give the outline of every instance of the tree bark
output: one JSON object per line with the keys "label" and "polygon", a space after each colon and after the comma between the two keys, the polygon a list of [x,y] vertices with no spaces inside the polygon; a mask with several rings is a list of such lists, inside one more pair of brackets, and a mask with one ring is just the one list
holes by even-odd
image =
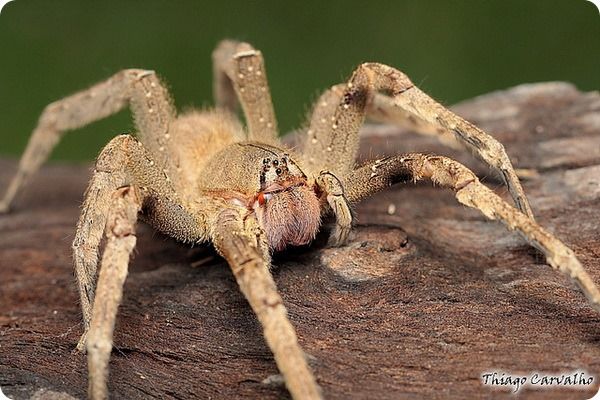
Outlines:
{"label": "tree bark", "polygon": [[[583,371],[596,379],[586,390],[567,387],[549,389],[525,388],[519,391],[526,398],[586,399],[597,391],[600,378],[600,318],[570,281],[544,264],[543,258],[503,226],[457,204],[450,192],[426,185],[395,187],[362,203],[356,210],[358,222],[348,247],[325,248],[326,231],[310,247],[293,249],[274,256],[275,278],[302,346],[311,357],[314,371],[327,399],[470,398],[507,397],[514,386],[491,387],[482,384],[481,374],[490,371],[530,377],[532,373],[555,374]],[[255,318],[224,262],[209,246],[189,248],[140,225],[136,254],[132,261],[118,317],[110,366],[109,387],[113,399],[180,398],[287,398],[286,390],[261,383],[278,372]],[[86,356],[72,352],[83,329],[73,274],[70,245],[90,168],[55,163],[43,168],[19,199],[14,213],[0,216],[0,388],[14,399],[86,397],[87,379]],[[529,177],[524,184],[538,222],[570,246],[596,282],[600,285],[600,94],[582,93],[566,83],[542,83],[522,86],[482,96],[455,106],[455,111],[491,133],[502,142],[516,167]],[[410,151],[422,151],[450,156],[472,167],[487,184],[509,199],[498,178],[467,151],[446,147],[436,138],[385,125],[366,125],[362,136],[361,155],[363,159]],[[15,160],[0,160],[0,188],[5,187],[16,168]]]}

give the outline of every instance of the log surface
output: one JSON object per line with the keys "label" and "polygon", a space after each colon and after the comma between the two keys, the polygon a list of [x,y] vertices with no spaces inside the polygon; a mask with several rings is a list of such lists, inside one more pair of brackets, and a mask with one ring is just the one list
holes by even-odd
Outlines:
{"label": "log surface", "polygon": [[[358,223],[348,246],[334,249],[324,247],[325,232],[311,247],[294,249],[275,256],[274,275],[303,349],[310,355],[316,377],[328,399],[467,398],[508,398],[510,388],[483,386],[480,375],[487,370],[528,376],[535,371],[551,374],[581,370],[596,378],[588,390],[526,388],[518,392],[525,398],[586,399],[597,391],[600,378],[600,318],[568,280],[544,264],[542,256],[497,222],[488,222],[480,214],[457,204],[450,192],[426,185],[393,187],[356,207]],[[190,247],[179,244],[140,225],[138,245],[125,286],[124,299],[119,311],[110,368],[110,391],[113,399],[288,398],[286,390],[260,383],[278,371],[257,322],[224,262],[207,246]],[[72,269],[70,245],[90,167],[53,163],[43,168],[20,198],[13,213],[0,217],[0,388],[13,399],[86,397],[86,356],[72,353],[83,329]],[[570,246],[596,282],[600,285],[600,94],[580,92],[567,83],[530,84],[487,95],[454,106],[454,110],[503,141],[512,162],[532,177],[523,183],[538,221]],[[395,127],[366,125],[361,146],[362,159],[414,150],[449,155],[472,167],[487,184],[508,199],[496,176],[466,151],[443,146],[439,140]],[[15,160],[0,160],[0,193],[17,167]]]}

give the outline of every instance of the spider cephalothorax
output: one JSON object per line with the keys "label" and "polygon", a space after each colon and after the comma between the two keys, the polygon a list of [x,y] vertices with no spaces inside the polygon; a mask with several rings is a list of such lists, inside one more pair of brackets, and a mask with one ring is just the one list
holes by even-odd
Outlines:
{"label": "spider cephalothorax", "polygon": [[[334,85],[319,98],[312,112],[303,145],[297,152],[280,143],[261,53],[245,43],[223,41],[213,54],[216,108],[177,115],[167,92],[153,71],[125,70],[90,88],[47,106],[20,162],[19,169],[0,204],[0,211],[6,211],[27,178],[39,168],[63,133],[109,115],[129,105],[135,117],[138,139],[126,134],[114,138],[100,153],[84,202],[73,245],[75,268],[83,314],[84,332],[77,348],[88,352],[89,396],[97,400],[107,397],[108,362],[112,347],[113,331],[130,255],[136,244],[135,225],[139,216],[158,230],[187,243],[211,242],[227,261],[241,289],[263,327],[265,337],[293,399],[317,399],[323,397],[296,337],[270,272],[270,252],[311,242],[319,229],[323,215],[332,214],[336,218],[329,244],[346,244],[352,224],[351,204],[397,183],[427,180],[454,191],[457,201],[518,232],[545,255],[548,264],[572,277],[596,310],[600,311],[600,292],[570,249],[534,221],[531,208],[504,148],[495,139],[434,101],[419,89],[401,71],[379,63],[361,63],[345,85]],[[468,168],[446,157],[414,153],[383,158],[355,167],[359,129],[366,115],[391,123],[410,123],[418,130],[451,133],[503,178],[518,208],[512,207],[484,185]],[[246,130],[234,115],[239,101],[246,119]],[[105,243],[99,274],[97,267],[101,242]]]}
{"label": "spider cephalothorax", "polygon": [[[313,186],[308,180],[306,175],[286,151],[274,146],[253,142],[240,142],[227,147],[217,154],[207,165],[202,173],[204,187],[212,192],[216,197],[221,196],[233,204],[247,207],[249,216],[257,218],[260,227],[264,230],[270,249],[277,251],[282,250],[288,245],[305,245],[315,237],[320,224],[321,205]],[[240,162],[241,159],[249,168],[239,169],[227,167]]]}

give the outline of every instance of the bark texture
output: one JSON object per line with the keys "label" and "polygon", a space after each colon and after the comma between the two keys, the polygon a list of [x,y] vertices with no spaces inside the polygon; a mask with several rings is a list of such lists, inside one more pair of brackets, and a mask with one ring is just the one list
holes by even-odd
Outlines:
{"label": "bark texture", "polygon": [[[487,222],[483,216],[456,203],[452,193],[425,185],[395,187],[362,203],[356,210],[358,224],[347,247],[325,248],[326,232],[311,247],[294,249],[275,256],[275,279],[303,347],[309,353],[316,377],[328,399],[468,398],[508,398],[510,389],[482,386],[480,374],[492,370],[528,376],[535,371],[552,374],[582,370],[596,378],[588,391],[569,389],[525,389],[520,392],[525,398],[589,399],[598,388],[600,377],[600,317],[566,278],[544,266],[542,257],[498,223]],[[261,383],[278,372],[257,322],[224,261],[208,246],[189,248],[160,235],[143,225],[138,228],[138,245],[125,286],[124,298],[118,314],[108,387],[114,399],[178,398],[287,398],[284,388]],[[14,212],[0,217],[0,388],[14,399],[86,397],[86,356],[72,353],[83,329],[72,269],[70,245],[90,168],[55,164],[44,168],[22,195]],[[600,94],[583,93],[566,83],[542,83],[522,86],[482,96],[455,106],[453,110],[491,133],[504,144],[514,164],[530,177],[523,183],[538,221],[573,249],[596,283],[600,285]],[[361,152],[363,159],[409,151],[423,151],[451,156],[473,168],[486,183],[509,199],[496,176],[467,152],[442,146],[439,140],[394,127],[369,125],[364,128]],[[5,187],[16,166],[15,160],[0,160],[0,189]]]}

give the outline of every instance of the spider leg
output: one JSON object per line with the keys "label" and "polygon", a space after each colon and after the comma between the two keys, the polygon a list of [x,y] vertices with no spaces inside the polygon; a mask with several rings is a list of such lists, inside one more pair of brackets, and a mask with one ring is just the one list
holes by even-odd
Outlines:
{"label": "spider leg", "polygon": [[395,100],[391,97],[381,93],[376,93],[367,106],[367,119],[378,122],[402,126],[408,128],[417,133],[424,135],[436,136],[441,143],[448,147],[459,150],[464,148],[466,143],[461,144],[458,139],[450,130],[442,128],[439,124],[436,126],[416,117],[414,114],[396,105]]}
{"label": "spider leg", "polygon": [[339,246],[343,245],[347,242],[352,225],[353,216],[347,200],[344,194],[344,189],[339,179],[334,175],[327,171],[322,171],[318,176],[315,181],[321,192],[325,193],[326,199],[336,218],[336,224],[329,240],[329,244],[333,246]]}
{"label": "spider leg", "polygon": [[[394,68],[379,63],[364,63],[357,68],[345,86],[336,85],[322,95],[315,105],[303,151],[311,156],[307,162],[309,169],[323,168],[342,175],[352,170],[358,147],[358,133],[371,104],[381,108],[384,99],[388,107],[400,108],[402,114],[421,120],[434,127],[438,127],[445,131],[450,131],[470,148],[485,162],[501,174],[518,208],[532,219],[533,214],[518,178],[502,144],[472,124],[453,113],[438,103],[415,86],[405,74]],[[383,91],[388,97],[376,94]]]}
{"label": "spider leg", "polygon": [[261,142],[274,144],[278,135],[277,124],[266,75],[263,57],[261,52],[253,48],[250,44],[228,40],[223,40],[213,52],[213,68],[214,72],[213,83],[215,102],[218,107],[223,107],[233,112],[237,110],[238,98],[242,106],[249,132],[249,139]]}
{"label": "spider leg", "polygon": [[123,285],[127,275],[129,259],[136,243],[135,228],[138,212],[141,207],[141,202],[132,187],[128,186],[113,192],[110,212],[107,217],[106,231],[106,245],[102,258],[90,328],[87,336],[88,368],[89,375],[88,390],[88,396],[92,399],[106,399],[108,395],[107,391],[108,365],[112,347],[112,340],[118,306],[122,299]]}
{"label": "spider leg", "polygon": [[92,122],[106,117],[117,112],[129,104],[131,108],[142,142],[155,155],[155,161],[164,169],[171,167],[168,155],[169,124],[174,116],[175,112],[168,93],[153,71],[131,69],[121,71],[108,79],[85,90],[50,104],[43,111],[20,160],[18,169],[0,203],[0,213],[8,211],[14,198],[25,184],[29,177],[39,169],[66,131],[82,127]]}
{"label": "spider leg", "polygon": [[183,207],[174,190],[168,177],[155,163],[152,156],[139,141],[128,135],[120,135],[111,140],[102,151],[97,159],[94,172],[86,193],[73,244],[74,263],[84,321],[84,333],[78,345],[78,350],[83,351],[85,347],[85,340],[92,316],[99,247],[111,207],[114,192],[119,188],[128,185],[135,185],[140,194],[144,210],[143,217],[157,229],[182,241],[197,242],[206,240],[207,236],[201,212],[197,210],[189,211]]}
{"label": "spider leg", "polygon": [[600,312],[600,291],[571,250],[553,235],[541,227],[536,222],[507,203],[479,181],[473,172],[458,162],[445,157],[414,153],[389,157],[371,162],[355,170],[345,182],[346,194],[350,202],[355,202],[369,195],[386,188],[395,183],[427,179],[440,186],[452,189],[460,203],[480,211],[490,220],[500,220],[510,230],[516,230],[533,246],[544,254],[549,265],[570,277],[582,291],[596,310]]}
{"label": "spider leg", "polygon": [[242,292],[261,323],[266,341],[274,355],[277,365],[285,380],[287,388],[294,399],[298,400],[322,398],[321,392],[308,365],[303,352],[298,343],[296,334],[287,317],[287,313],[269,270],[270,263],[264,235],[253,218],[243,218],[244,210],[229,209],[223,211],[218,215],[212,237],[213,242],[217,250],[228,262]]}

